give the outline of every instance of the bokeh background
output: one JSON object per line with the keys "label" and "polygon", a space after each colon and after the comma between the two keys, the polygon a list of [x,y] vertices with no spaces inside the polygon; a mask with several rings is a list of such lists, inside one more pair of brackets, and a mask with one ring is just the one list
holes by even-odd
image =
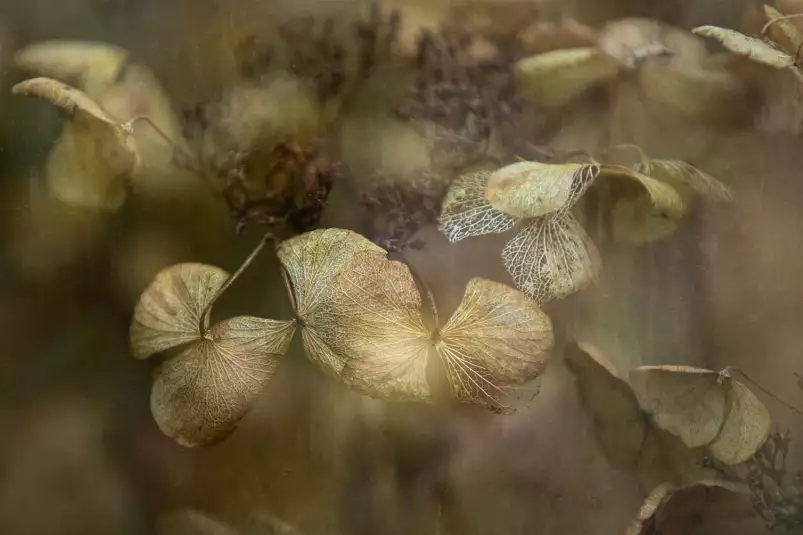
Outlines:
{"label": "bokeh background", "polygon": [[[195,533],[415,534],[604,535],[624,533],[644,495],[632,475],[611,469],[597,447],[589,420],[580,407],[573,379],[556,355],[533,403],[513,416],[497,416],[474,410],[448,413],[369,400],[325,378],[293,350],[267,391],[228,441],[199,451],[182,448],[158,431],[149,413],[150,368],[128,354],[128,328],[135,300],[158,270],[178,261],[199,261],[235,269],[261,236],[257,228],[238,236],[223,204],[187,179],[162,199],[133,200],[115,214],[101,214],[66,205],[49,196],[41,181],[42,164],[63,123],[59,114],[42,102],[10,96],[10,86],[26,77],[10,63],[14,51],[36,41],[59,38],[109,42],[124,48],[156,74],[177,111],[214,96],[237,82],[236,48],[248,35],[270,35],[281,18],[302,13],[350,18],[364,7],[348,0],[0,0],[0,439],[0,534],[9,535]],[[601,242],[605,271],[600,284],[549,309],[565,334],[591,341],[623,370],[643,364],[692,364],[714,368],[736,365],[781,398],[803,406],[794,373],[803,373],[803,283],[803,151],[800,137],[803,105],[792,82],[769,72],[767,87],[790,87],[780,96],[761,94],[743,124],[713,131],[686,124],[665,124],[635,112],[628,139],[656,155],[684,158],[733,187],[738,202],[729,206],[705,206],[672,238],[638,250]],[[540,21],[570,17],[591,27],[625,16],[647,16],[685,28],[710,23],[755,32],[759,4],[746,0],[464,0],[460,9],[478,10],[477,27],[491,23],[517,34]],[[497,253],[506,238],[482,237],[451,245],[431,225],[418,231],[426,247],[406,254],[433,291],[443,317],[456,308],[466,282],[474,275],[509,281]],[[216,314],[291,315],[274,257],[261,255],[216,308]],[[354,165],[403,166],[418,157],[415,144],[365,113],[348,129],[347,156]],[[606,144],[619,119],[593,98],[567,110],[549,144],[558,148],[594,150]],[[436,27],[456,5],[445,0],[395,0],[412,36],[417,28]],[[803,430],[799,416],[760,392],[778,427],[792,429],[792,465],[803,461]],[[353,201],[336,187],[321,224],[355,228]],[[697,533],[764,533],[761,523],[740,517]],[[783,12],[803,12],[803,2],[777,1]],[[378,94],[393,92],[392,81],[378,81]]]}

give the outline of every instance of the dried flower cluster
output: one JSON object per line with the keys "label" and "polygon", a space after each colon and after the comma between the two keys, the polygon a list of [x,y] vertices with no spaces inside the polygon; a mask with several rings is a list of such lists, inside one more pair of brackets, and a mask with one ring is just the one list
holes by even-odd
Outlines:
{"label": "dried flower cluster", "polygon": [[489,41],[477,41],[469,34],[445,30],[438,34],[423,32],[418,41],[416,55],[416,77],[406,96],[395,108],[400,117],[416,122],[421,127],[432,145],[433,159],[438,167],[454,171],[484,155],[492,154],[493,144],[510,149],[513,139],[495,139],[519,117],[523,117],[527,102],[517,89],[514,58]]}
{"label": "dried flower cluster", "polygon": [[237,224],[238,234],[250,222],[270,226],[286,223],[293,232],[303,232],[314,227],[320,218],[333,183],[338,173],[338,166],[326,160],[315,147],[298,145],[289,140],[269,145],[265,151],[243,152],[230,152],[227,158],[218,164],[217,171],[224,178],[223,195]]}
{"label": "dried flower cluster", "polygon": [[803,526],[803,471],[791,475],[786,466],[791,439],[788,431],[780,432],[776,431],[772,434],[758,453],[746,463],[743,473],[735,477],[748,485],[751,495],[754,509],[765,522],[767,528],[773,531],[786,531]]}
{"label": "dried flower cluster", "polygon": [[398,34],[401,19],[398,11],[394,9],[385,14],[376,3],[371,3],[368,16],[353,23],[353,27],[344,32],[332,16],[317,19],[311,15],[305,15],[279,23],[277,42],[264,42],[253,36],[246,39],[238,49],[241,74],[247,78],[257,78],[268,73],[278,65],[287,69],[293,74],[312,83],[320,100],[324,101],[339,97],[348,88],[358,84],[373,75],[380,65],[388,61]]}
{"label": "dried flower cluster", "polygon": [[373,181],[373,185],[361,193],[360,204],[362,211],[361,231],[364,235],[370,237],[378,245],[390,251],[398,252],[407,248],[420,249],[423,245],[420,241],[414,240],[413,236],[419,229],[436,223],[441,211],[442,202],[449,187],[449,180],[442,174],[418,172],[399,177],[379,173]]}

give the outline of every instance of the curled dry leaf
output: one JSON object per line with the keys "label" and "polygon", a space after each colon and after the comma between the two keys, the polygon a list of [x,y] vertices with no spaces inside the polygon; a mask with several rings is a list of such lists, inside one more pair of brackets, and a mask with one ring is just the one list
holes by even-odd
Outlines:
{"label": "curled dry leaf", "polygon": [[[120,122],[126,122],[136,118],[146,118],[151,125],[139,121],[131,136],[139,155],[138,164],[137,184],[139,193],[163,195],[183,195],[187,188],[185,177],[176,172],[176,149],[186,152],[188,148],[182,134],[182,126],[163,87],[149,68],[133,60],[126,50],[105,43],[68,40],[52,40],[35,43],[24,48],[15,55],[15,62],[20,69],[38,76],[47,76],[75,86],[86,93],[110,115]],[[70,139],[70,134],[64,134],[55,148],[65,155],[82,151]],[[52,176],[57,179],[60,165],[54,163]],[[166,142],[162,134],[171,140]]]}
{"label": "curled dry leaf", "polygon": [[725,418],[725,392],[719,382],[719,374],[714,371],[685,366],[646,366],[630,371],[630,382],[641,407],[650,415],[655,425],[679,437],[690,449],[710,444],[719,433]]}
{"label": "curled dry leaf", "polygon": [[634,472],[643,488],[650,489],[662,483],[684,484],[715,476],[715,472],[704,465],[704,460],[708,452],[702,448],[689,448],[680,439],[656,427],[648,420],[628,382],[620,377],[614,366],[591,345],[581,342],[573,342],[566,348],[565,361],[576,378],[578,391],[583,408],[590,416],[603,453],[611,466],[621,470]]}
{"label": "curled dry leaf", "polygon": [[706,446],[715,459],[725,464],[731,465],[740,464],[754,455],[761,447],[769,435],[771,421],[767,409],[749,389],[739,382],[732,379],[727,373],[683,366],[648,366],[632,370],[630,376],[631,384],[642,408],[650,414],[655,425],[678,437],[690,448]]}
{"label": "curled dry leaf", "polygon": [[[552,345],[552,330],[548,318],[524,294],[500,284],[477,278],[470,282],[461,305],[439,334],[427,328],[424,321],[425,307],[415,280],[405,264],[387,259],[384,252],[359,235],[346,230],[328,229],[308,233],[284,242],[279,249],[279,256],[294,294],[306,351],[310,359],[332,376],[372,397],[429,401],[433,398],[431,367],[433,358],[441,362],[452,400],[476,402],[495,409],[500,408],[498,393],[535,378],[541,371]],[[331,265],[325,250],[334,250]]]}
{"label": "curled dry leaf", "polygon": [[94,99],[100,99],[104,92],[114,84],[125,65],[128,55],[127,51],[115,46],[104,43],[63,40],[49,40],[27,46],[15,54],[14,62],[19,69],[40,76],[48,76],[79,87]]}
{"label": "curled dry leaf", "polygon": [[774,21],[768,29],[768,35],[780,48],[793,57],[797,57],[803,45],[803,34],[793,22],[783,18],[784,14],[766,3],[763,7],[768,21]]}
{"label": "curled dry leaf", "polygon": [[518,287],[540,304],[565,297],[589,286],[597,280],[601,269],[601,261],[597,250],[590,238],[571,213],[562,213],[530,220],[527,224],[505,247],[502,252],[502,257],[506,267]]}
{"label": "curled dry leaf", "polygon": [[619,67],[616,61],[596,48],[586,47],[551,51],[520,60],[517,66],[517,70],[521,89],[535,99],[539,105],[547,107],[561,107],[569,103],[593,87],[615,78],[619,72]]}
{"label": "curled dry leaf", "polygon": [[652,160],[647,164],[640,164],[635,168],[638,172],[653,177],[674,187],[686,198],[696,195],[708,200],[719,202],[733,202],[733,193],[731,189],[721,182],[707,173],[685,162],[678,160]]}
{"label": "curled dry leaf", "polygon": [[156,423],[163,432],[184,446],[191,447],[211,444],[227,437],[250,408],[274,373],[294,333],[295,323],[243,316],[225,320],[208,329],[201,325],[204,310],[209,307],[229,278],[228,274],[218,268],[201,264],[178,264],[162,271],[145,291],[136,306],[131,328],[131,344],[135,358],[144,358],[172,349],[181,350],[156,368],[151,396],[151,409]]}
{"label": "curled dry leaf", "polygon": [[665,483],[654,488],[645,499],[636,516],[627,531],[627,535],[684,535],[693,531],[702,520],[702,512],[715,503],[722,502],[739,503],[744,492],[741,487],[727,482],[712,480],[704,480],[680,487]]}
{"label": "curled dry leaf", "polygon": [[120,125],[112,118],[93,100],[84,92],[51,78],[40,77],[27,80],[16,85],[12,89],[12,94],[35,96],[50,102],[73,116],[79,116],[105,123],[111,132],[123,138],[125,134]]}
{"label": "curled dry leaf", "polygon": [[126,195],[126,183],[137,168],[139,159],[134,141],[129,130],[115,120],[84,92],[50,78],[36,78],[19,83],[11,89],[14,94],[35,96],[48,101],[66,111],[71,117],[62,134],[49,154],[46,166],[47,183],[54,196],[66,203],[93,208],[112,210],[119,208]]}
{"label": "curled dry leaf", "polygon": [[496,209],[518,218],[534,218],[558,212],[565,212],[570,210],[599,174],[601,166],[590,164],[547,164],[536,162],[518,162],[499,169],[490,174],[485,194],[487,201]]}
{"label": "curled dry leaf", "polygon": [[595,431],[603,452],[611,465],[619,469],[631,469],[636,466],[644,443],[647,427],[647,421],[629,384],[619,376],[615,368],[595,347],[583,342],[573,342],[566,348],[565,361],[577,380],[577,387],[582,406],[592,419]]}
{"label": "curled dry leaf", "polygon": [[735,54],[747,57],[756,62],[773,68],[782,69],[792,67],[795,63],[795,58],[784,52],[774,48],[762,40],[750,37],[733,30],[712,26],[701,26],[692,30],[694,34],[715,39],[721,43],[724,47]]}
{"label": "curled dry leaf", "polygon": [[486,199],[486,190],[491,171],[479,171],[459,176],[452,184],[443,202],[441,215],[439,219],[439,228],[452,243],[456,242],[468,237],[494,233],[506,232],[515,226],[516,218],[508,214],[501,212],[492,206]]}
{"label": "curled dry leaf", "polygon": [[622,243],[637,244],[649,243],[666,237],[676,230],[687,209],[686,204],[678,192],[671,186],[632,169],[615,166],[603,167],[602,176],[609,178],[630,179],[628,180],[619,180],[613,190],[615,201],[612,218],[612,230],[614,239]]}

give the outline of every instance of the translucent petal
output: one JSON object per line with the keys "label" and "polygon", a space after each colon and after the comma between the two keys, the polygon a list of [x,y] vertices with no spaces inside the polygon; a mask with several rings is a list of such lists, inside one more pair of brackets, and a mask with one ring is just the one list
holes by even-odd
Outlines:
{"label": "translucent petal", "polygon": [[502,258],[516,285],[540,304],[565,297],[585,288],[597,280],[601,263],[596,248],[582,227],[570,213],[564,213],[531,220],[503,249]]}
{"label": "translucent petal", "polygon": [[481,171],[460,176],[453,182],[443,203],[441,215],[439,219],[439,228],[446,236],[453,243],[468,237],[494,233],[501,233],[510,230],[516,223],[517,219],[494,208],[486,199],[485,194],[491,171]]}

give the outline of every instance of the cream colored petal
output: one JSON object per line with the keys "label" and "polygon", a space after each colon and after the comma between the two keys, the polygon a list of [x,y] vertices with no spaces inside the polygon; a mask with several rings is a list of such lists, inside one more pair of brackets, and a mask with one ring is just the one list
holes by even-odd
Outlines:
{"label": "cream colored petal", "polygon": [[428,354],[432,344],[431,337],[423,322],[421,296],[409,269],[403,263],[386,259],[371,252],[363,252],[355,255],[332,280],[318,307],[307,316],[304,327],[328,350],[323,357],[316,353],[316,347],[306,347],[309,356],[316,364],[335,355],[344,364],[342,372],[333,374],[351,387],[373,397],[406,400],[429,400],[430,392],[426,374]]}
{"label": "cream colored petal", "polygon": [[613,21],[606,24],[603,28],[597,43],[599,49],[616,60],[624,67],[628,69],[634,69],[639,66],[647,59],[654,56],[667,55],[670,51],[663,39],[665,25],[655,20],[636,18],[627,18]]}
{"label": "cream colored petal", "polygon": [[508,389],[535,379],[543,370],[549,358],[554,342],[551,322],[547,315],[526,295],[504,284],[474,277],[468,284],[460,305],[440,332],[440,340],[436,346],[444,367],[453,398],[503,409],[502,398]]}
{"label": "cream colored petal", "polygon": [[44,171],[47,188],[53,197],[66,204],[101,211],[111,212],[120,208],[125,200],[130,176],[137,164],[136,154],[130,139],[121,144],[119,139],[108,137],[98,136],[86,122],[73,119],[65,125],[61,135],[56,141],[47,158]]}
{"label": "cream colored petal", "polygon": [[541,304],[560,299],[585,288],[594,283],[598,278],[601,267],[601,262],[596,248],[582,227],[570,213],[564,213],[531,220],[505,247],[502,252],[502,258],[517,287]]}
{"label": "cream colored petal", "polygon": [[619,66],[615,60],[593,47],[585,47],[551,51],[526,58],[519,61],[517,67],[519,82],[522,91],[533,97],[539,105],[546,107],[561,107],[568,104],[593,87],[613,79],[619,72]]}
{"label": "cream colored petal", "polygon": [[766,3],[763,7],[768,21],[778,20],[769,27],[767,35],[783,50],[794,57],[798,55],[803,45],[803,34],[793,22],[789,20],[783,20],[784,14]]}
{"label": "cream colored petal", "polygon": [[547,164],[536,162],[519,162],[498,169],[489,176],[485,197],[492,207],[518,218],[533,218],[570,210],[599,174],[601,168],[597,165],[585,164]]}
{"label": "cream colored petal", "polygon": [[338,274],[357,252],[368,251],[384,257],[385,251],[362,236],[350,230],[338,229],[324,229],[309,232],[282,242],[278,248],[277,254],[290,283],[295,308],[300,318],[304,319],[309,313],[317,308],[323,296],[328,290],[334,277]]}
{"label": "cream colored petal", "polygon": [[488,170],[461,175],[451,185],[443,204],[439,224],[440,229],[452,243],[459,241],[467,237],[506,232],[514,227],[517,219],[508,214],[499,211],[490,204],[485,198],[488,179],[491,174]]}
{"label": "cream colored petal", "polygon": [[688,529],[696,527],[697,519],[702,511],[716,503],[729,503],[738,504],[744,493],[744,488],[729,482],[714,480],[704,480],[681,486],[676,486],[666,483],[654,488],[645,499],[635,519],[627,531],[627,535],[657,535],[661,533],[681,533],[679,529]]}
{"label": "cream colored petal", "polygon": [[715,202],[733,202],[733,192],[729,187],[707,173],[685,162],[678,160],[650,160],[650,170],[643,165],[637,167],[638,171],[670,185],[682,193],[690,193]]}
{"label": "cream colored petal", "polygon": [[30,44],[15,54],[14,63],[21,69],[35,75],[52,77],[67,83],[75,84],[95,99],[99,98],[106,89],[114,84],[121,69],[125,64],[128,54],[124,49],[105,43],[69,40],[51,40]]}
{"label": "cream colored petal", "polygon": [[277,321],[253,317],[236,317],[215,325],[204,338],[194,342],[178,355],[168,360],[155,369],[151,398],[151,409],[155,420],[161,431],[184,446],[195,447],[212,444],[227,437],[257,399],[274,374],[292,338],[295,326],[293,321]]}
{"label": "cream colored petal", "polygon": [[763,445],[769,435],[771,426],[771,417],[766,407],[755,395],[751,390],[741,383],[732,379],[726,379],[727,395],[727,401],[725,421],[717,437],[710,443],[709,448],[714,458],[727,465],[735,465],[745,462],[754,455]]}
{"label": "cream colored petal", "polygon": [[203,311],[228,278],[228,273],[218,267],[195,263],[184,263],[169,267],[161,271],[150,285],[143,293],[135,308],[130,332],[132,352],[135,358],[142,359],[166,350],[202,338],[199,329],[200,318]]}
{"label": "cream colored petal", "polygon": [[713,371],[685,366],[644,366],[630,371],[630,382],[642,409],[648,413],[655,425],[679,437],[690,449],[710,444],[719,433],[725,420],[726,394],[724,386],[719,383],[719,374]]}
{"label": "cream colored petal", "polygon": [[765,42],[756,38],[750,37],[733,30],[708,25],[699,27],[692,30],[694,34],[715,39],[721,43],[726,49],[738,55],[745,56],[756,62],[775,68],[782,69],[794,66],[795,59],[787,53],[776,49]]}
{"label": "cream colored petal", "polygon": [[613,188],[614,203],[612,217],[612,231],[614,239],[621,243],[639,245],[660,240],[672,234],[678,227],[688,208],[682,197],[672,186],[631,169],[615,166],[605,166],[600,174],[601,178],[614,178],[619,179]]}
{"label": "cream colored petal", "polygon": [[83,207],[104,210],[115,210],[121,206],[125,198],[128,181],[138,165],[139,159],[133,137],[88,95],[79,90],[52,79],[36,78],[18,84],[11,90],[15,94],[34,96],[44,99],[65,110],[71,117],[48,157],[45,171],[48,188],[53,195],[63,202]]}

